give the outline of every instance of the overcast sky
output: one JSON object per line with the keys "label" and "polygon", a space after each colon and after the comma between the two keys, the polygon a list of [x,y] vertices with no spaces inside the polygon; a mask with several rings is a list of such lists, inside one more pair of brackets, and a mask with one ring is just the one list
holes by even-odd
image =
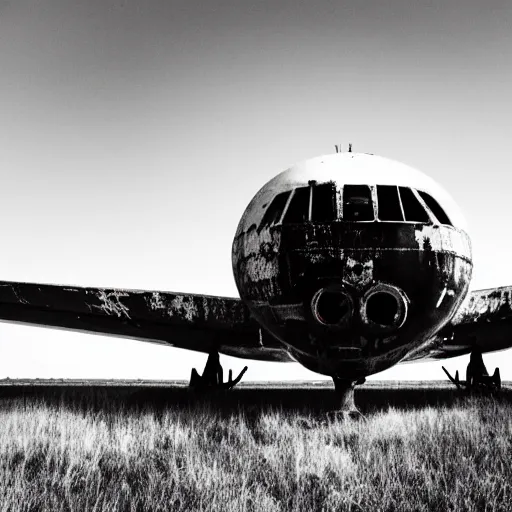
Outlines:
{"label": "overcast sky", "polygon": [[[2,232],[0,279],[110,287],[153,289],[237,296],[231,269],[231,242],[241,214],[256,191],[274,175],[297,161],[331,152],[335,143],[398,160],[424,171],[442,184],[461,206],[470,224],[475,262],[473,289],[512,284],[512,249],[510,199],[511,172],[512,4],[508,1],[296,1],[53,0],[35,1],[0,2],[0,228]],[[202,366],[207,356],[137,342],[53,330],[0,324],[0,377],[188,378],[191,366]],[[294,365],[251,363],[246,379],[315,378],[314,374]],[[441,363],[401,366],[378,376],[393,378],[442,378]],[[504,379],[512,379],[512,351],[485,357],[489,367],[499,364]],[[226,367],[241,368],[245,361],[225,358]],[[446,364],[449,368],[465,367],[467,358]]]}

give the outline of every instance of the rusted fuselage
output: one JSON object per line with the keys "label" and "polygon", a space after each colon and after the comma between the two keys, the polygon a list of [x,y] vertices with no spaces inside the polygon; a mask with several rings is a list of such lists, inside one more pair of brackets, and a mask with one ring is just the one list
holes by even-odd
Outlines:
{"label": "rusted fuselage", "polygon": [[[265,186],[249,206],[241,222],[233,244],[233,270],[241,297],[248,305],[257,321],[286,346],[293,358],[311,370],[345,380],[354,380],[389,368],[438,332],[453,316],[467,293],[472,271],[470,239],[463,228],[429,220],[422,222],[393,222],[380,220],[374,183],[370,181],[375,203],[375,219],[368,221],[348,221],[343,218],[343,174],[338,181],[332,181],[338,202],[334,221],[317,222],[310,217],[300,222],[285,222],[286,215],[272,223],[257,214],[271,202],[273,187],[276,194],[286,188],[287,179],[295,189],[305,184],[314,187],[321,181],[311,181],[309,174],[316,174],[313,165],[309,172],[303,173],[303,184],[293,172]],[[363,174],[356,177],[363,183],[374,178]],[[398,185],[402,185],[403,176],[397,176]]]}

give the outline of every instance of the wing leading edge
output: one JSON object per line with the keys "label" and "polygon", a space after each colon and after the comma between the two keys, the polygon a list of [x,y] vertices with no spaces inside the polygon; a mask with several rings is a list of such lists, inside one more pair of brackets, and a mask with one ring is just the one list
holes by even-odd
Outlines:
{"label": "wing leading edge", "polygon": [[5,321],[131,338],[207,353],[215,344],[222,353],[239,357],[270,361],[291,361],[290,356],[272,336],[261,330],[256,321],[252,318],[248,309],[240,299],[169,292],[97,288],[0,281],[0,321]]}
{"label": "wing leading edge", "polygon": [[484,353],[502,350],[512,347],[512,286],[473,291],[469,293],[463,304],[450,323],[443,328],[438,334],[427,343],[408,356],[401,362],[408,362],[420,360],[431,360],[444,359],[470,353],[472,347],[475,343]]}

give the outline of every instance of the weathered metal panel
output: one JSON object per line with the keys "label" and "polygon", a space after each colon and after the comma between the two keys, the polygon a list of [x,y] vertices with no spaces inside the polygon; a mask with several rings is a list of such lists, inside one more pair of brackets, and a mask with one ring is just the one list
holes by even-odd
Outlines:
{"label": "weathered metal panel", "polygon": [[473,346],[477,346],[484,352],[489,352],[506,349],[512,347],[512,286],[472,291],[468,296],[449,324],[429,341],[409,355],[403,362],[432,359],[444,359],[470,353]]}
{"label": "weathered metal panel", "polygon": [[159,291],[146,291],[100,288],[90,288],[11,282],[2,281],[0,285],[0,320],[129,337],[200,351],[207,352],[215,345],[223,352],[253,359],[286,361],[291,359],[279,343],[267,333],[262,333],[258,324],[240,299],[176,293]]}

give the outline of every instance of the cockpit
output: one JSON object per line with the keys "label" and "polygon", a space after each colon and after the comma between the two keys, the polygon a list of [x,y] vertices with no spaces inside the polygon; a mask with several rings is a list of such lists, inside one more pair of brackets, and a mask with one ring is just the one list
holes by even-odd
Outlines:
{"label": "cockpit", "polygon": [[336,221],[347,222],[399,222],[431,224],[453,225],[446,213],[434,197],[423,191],[402,186],[384,185],[362,185],[348,184],[338,188],[334,183],[325,183],[321,184],[311,181],[307,187],[300,187],[278,194],[268,206],[258,229],[278,225],[297,224],[306,222],[323,223]]}

